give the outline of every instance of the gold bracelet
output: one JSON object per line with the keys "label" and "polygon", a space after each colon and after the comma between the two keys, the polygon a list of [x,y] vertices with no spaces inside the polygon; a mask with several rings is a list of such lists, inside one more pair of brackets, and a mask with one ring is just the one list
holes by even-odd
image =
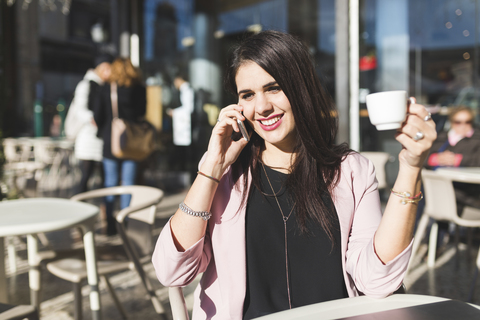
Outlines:
{"label": "gold bracelet", "polygon": [[217,179],[209,175],[205,174],[200,171],[198,171],[197,174],[199,174],[214,181],[218,183],[220,183],[220,180]]}
{"label": "gold bracelet", "polygon": [[399,197],[402,198],[401,203],[401,204],[406,205],[407,203],[411,203],[416,204],[421,200],[423,199],[423,193],[420,191],[417,195],[413,196],[411,196],[411,193],[407,192],[398,192],[391,189],[391,193],[394,195]]}

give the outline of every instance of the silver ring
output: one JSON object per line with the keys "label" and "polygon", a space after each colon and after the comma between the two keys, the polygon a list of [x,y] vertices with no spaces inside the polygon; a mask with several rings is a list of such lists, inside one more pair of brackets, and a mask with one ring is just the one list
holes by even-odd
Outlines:
{"label": "silver ring", "polygon": [[413,138],[414,141],[418,141],[424,138],[424,133],[420,131],[419,130]]}
{"label": "silver ring", "polygon": [[429,111],[427,116],[425,116],[424,121],[426,122],[432,119],[432,116],[430,112]]}
{"label": "silver ring", "polygon": [[221,121],[218,117],[217,119],[217,123],[219,123]]}

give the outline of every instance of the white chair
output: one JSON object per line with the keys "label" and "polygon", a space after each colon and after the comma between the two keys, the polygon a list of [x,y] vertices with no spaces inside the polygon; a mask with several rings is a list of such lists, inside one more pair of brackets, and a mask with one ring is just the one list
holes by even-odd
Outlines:
{"label": "white chair", "polygon": [[[132,196],[129,206],[116,214],[117,230],[122,240],[122,251],[115,247],[107,247],[98,253],[97,261],[98,273],[104,282],[123,318],[128,317],[115,293],[108,279],[109,274],[131,269],[137,271],[157,313],[163,318],[164,310],[158,299],[151,283],[143,268],[144,264],[150,263],[153,246],[152,232],[155,219],[156,206],[162,199],[164,195],[163,191],[159,189],[145,186],[121,186],[94,190],[76,195],[70,199],[78,201],[114,195],[128,194]],[[82,306],[81,283],[87,278],[85,261],[83,257],[71,257],[47,263],[47,268],[50,272],[58,277],[73,283],[75,299],[75,319],[82,319]]]}
{"label": "white chair", "polygon": [[[426,202],[423,214],[418,224],[417,230],[415,235],[410,262],[411,264],[425,234],[430,218],[434,220],[430,231],[427,264],[429,268],[433,268],[435,264],[436,251],[438,231],[438,221],[452,222],[458,226],[473,228],[480,227],[480,209],[469,207],[465,207],[460,217],[458,215],[454,188],[452,181],[447,177],[442,176],[434,171],[422,169],[422,178]],[[470,302],[473,294],[477,276],[480,265],[480,248],[476,263],[477,267],[473,281],[469,299]]]}
{"label": "white chair", "polygon": [[30,139],[26,138],[5,138],[2,143],[4,148],[5,159],[7,163],[12,162],[22,162],[29,161],[33,159],[32,147],[32,143]]}
{"label": "white chair", "polygon": [[375,168],[376,173],[376,177],[378,181],[378,190],[388,188],[388,184],[387,180],[385,167],[388,161],[393,161],[393,156],[386,152],[360,152],[360,154],[367,158],[372,162]]}
{"label": "white chair", "polygon": [[0,303],[0,319],[3,320],[39,320],[39,313],[35,306],[31,305],[11,305]]}
{"label": "white chair", "polygon": [[182,287],[169,287],[168,289],[170,305],[171,306],[172,316],[173,320],[189,320],[189,316],[187,307],[184,296]]}
{"label": "white chair", "polygon": [[[29,139],[23,138],[6,138],[2,141],[6,163],[5,163],[3,167],[6,186],[8,190],[13,190],[20,197],[25,197],[24,191],[28,179],[34,177],[37,182],[40,178],[44,168],[43,164],[33,161],[32,145]],[[16,251],[13,242],[13,237],[7,237],[7,242],[9,262],[10,272],[17,272],[16,257]]]}

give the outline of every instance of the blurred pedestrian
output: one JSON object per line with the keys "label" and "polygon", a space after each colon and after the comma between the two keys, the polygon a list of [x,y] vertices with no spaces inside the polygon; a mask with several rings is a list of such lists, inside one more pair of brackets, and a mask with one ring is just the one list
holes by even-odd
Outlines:
{"label": "blurred pedestrian", "polygon": [[89,69],[82,80],[78,84],[75,90],[74,97],[68,111],[65,122],[65,131],[67,138],[75,139],[75,157],[79,160],[79,164],[82,176],[75,193],[87,192],[89,179],[94,171],[95,167],[100,167],[100,171],[103,179],[103,171],[101,166],[102,156],[103,141],[97,137],[97,126],[94,121],[92,108],[92,101],[101,86],[109,79],[111,72],[111,64],[114,58],[109,54],[100,54],[95,59],[95,69]]}
{"label": "blurred pedestrian", "polygon": [[186,73],[179,71],[175,77],[173,82],[175,87],[178,91],[179,97],[178,105],[166,110],[167,114],[172,118],[173,140],[174,147],[170,159],[170,163],[175,164],[173,169],[183,171],[185,172],[189,170],[188,162],[192,160],[191,152],[192,146],[192,123],[191,119],[194,108],[194,91],[189,82]]}
{"label": "blurred pedestrian", "polygon": [[174,85],[177,90],[179,90],[180,96],[180,106],[172,110],[171,113],[173,120],[173,141],[176,146],[190,146],[192,141],[191,134],[191,115],[194,110],[194,90],[183,75],[178,75],[174,80]]}
{"label": "blurred pedestrian", "polygon": [[[97,97],[93,102],[94,109],[94,118],[98,127],[98,136],[102,138],[104,142],[103,151],[103,164],[105,176],[105,187],[111,187],[121,185],[134,185],[138,163],[130,159],[119,159],[114,156],[111,151],[111,139],[112,103],[111,97],[112,91],[111,86],[114,82],[117,86],[118,106],[118,112],[119,118],[134,121],[144,117],[146,112],[146,91],[145,87],[142,83],[140,74],[128,58],[117,58],[112,64],[109,85],[104,86],[100,91]],[[107,232],[108,235],[116,234],[115,220],[113,215],[115,198],[111,196],[106,198]],[[120,198],[120,210],[126,207],[130,204],[131,195],[122,195]]]}

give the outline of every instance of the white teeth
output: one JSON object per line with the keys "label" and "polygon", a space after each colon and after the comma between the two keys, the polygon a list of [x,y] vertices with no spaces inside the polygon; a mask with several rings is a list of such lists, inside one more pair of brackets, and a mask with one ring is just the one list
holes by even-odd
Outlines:
{"label": "white teeth", "polygon": [[263,125],[270,126],[274,124],[279,121],[281,117],[280,116],[267,120],[260,121]]}

